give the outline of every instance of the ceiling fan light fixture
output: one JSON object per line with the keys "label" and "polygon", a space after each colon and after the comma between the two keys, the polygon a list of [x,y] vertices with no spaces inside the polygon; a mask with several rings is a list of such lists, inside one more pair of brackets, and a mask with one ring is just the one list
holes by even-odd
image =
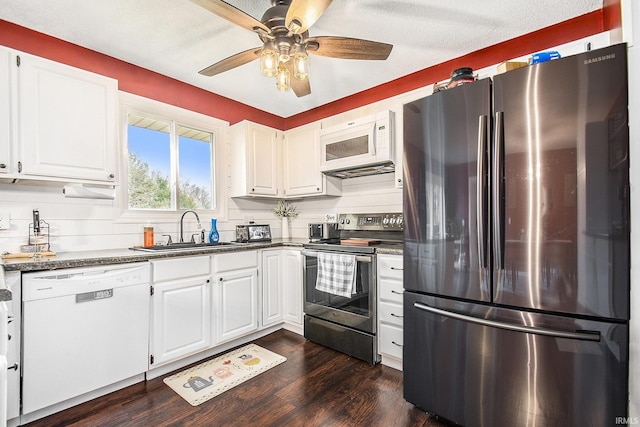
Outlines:
{"label": "ceiling fan light fixture", "polygon": [[289,70],[285,67],[281,65],[278,69],[276,77],[276,85],[277,89],[283,92],[288,91],[291,87],[291,78]]}
{"label": "ceiling fan light fixture", "polygon": [[281,43],[279,46],[279,54],[278,58],[280,62],[285,63],[289,61],[291,57],[290,52],[290,46],[287,44]]}
{"label": "ceiling fan light fixture", "polygon": [[278,58],[275,50],[275,46],[273,42],[264,43],[260,58],[260,69],[262,74],[267,77],[275,77],[277,72]]}
{"label": "ceiling fan light fixture", "polygon": [[294,73],[294,78],[301,80],[308,80],[310,76],[310,66],[308,54],[303,46],[299,46],[297,51],[294,55],[294,61],[293,65]]}

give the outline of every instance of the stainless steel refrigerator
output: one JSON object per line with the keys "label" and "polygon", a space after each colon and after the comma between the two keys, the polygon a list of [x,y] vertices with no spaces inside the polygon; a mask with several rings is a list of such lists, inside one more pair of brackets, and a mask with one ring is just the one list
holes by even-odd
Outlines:
{"label": "stainless steel refrigerator", "polygon": [[618,45],[522,68],[437,93],[404,106],[404,351],[404,399],[427,411],[464,426],[611,426],[627,415],[628,393],[629,245],[628,111],[626,45]]}

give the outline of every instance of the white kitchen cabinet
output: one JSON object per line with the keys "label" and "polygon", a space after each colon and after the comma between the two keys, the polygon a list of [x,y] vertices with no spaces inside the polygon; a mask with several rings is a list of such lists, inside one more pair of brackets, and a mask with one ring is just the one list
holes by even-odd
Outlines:
{"label": "white kitchen cabinet", "polygon": [[244,120],[230,127],[231,145],[231,197],[259,196],[264,197],[283,197],[280,174],[281,166],[281,147],[282,133],[274,129]]}
{"label": "white kitchen cabinet", "polygon": [[399,104],[395,109],[396,113],[395,128],[393,131],[395,132],[395,164],[394,177],[395,187],[401,189],[402,189],[404,183],[403,170],[403,105]]}
{"label": "white kitchen cabinet", "polygon": [[283,251],[279,249],[267,250],[262,251],[262,314],[262,326],[268,326],[282,321],[283,315],[283,297],[284,283],[283,258]]}
{"label": "white kitchen cabinet", "polygon": [[12,300],[7,303],[9,321],[8,326],[8,331],[7,366],[7,414],[8,425],[16,425],[20,414],[21,346],[22,335],[21,286],[21,273],[18,271],[5,272],[5,284],[12,294]]}
{"label": "white kitchen cabinet", "polygon": [[150,369],[163,364],[206,349],[210,347],[212,336],[210,256],[195,256],[152,261],[153,284],[150,359]]}
{"label": "white kitchen cabinet", "polygon": [[262,251],[262,325],[267,326],[284,321],[298,327],[302,325],[302,281],[303,273],[302,256],[299,249],[271,249]]}
{"label": "white kitchen cabinet", "polygon": [[7,174],[10,170],[11,160],[10,156],[11,126],[11,105],[12,97],[11,72],[11,54],[9,49],[0,46],[0,174]]}
{"label": "white kitchen cabinet", "polygon": [[117,138],[117,80],[31,55],[20,53],[15,65],[18,73],[18,109],[17,116],[19,133],[17,162],[19,175],[24,178],[35,177],[52,180],[72,180],[113,184],[118,181],[116,168]]}
{"label": "white kitchen cabinet", "polygon": [[211,258],[213,266],[213,305],[216,328],[216,334],[214,342],[217,344],[231,340],[258,330],[258,258],[257,251],[248,251],[213,255]]}
{"label": "white kitchen cabinet", "polygon": [[284,300],[283,309],[283,320],[288,323],[298,326],[302,326],[303,322],[303,258],[299,249],[284,249],[282,252],[282,263]]}
{"label": "white kitchen cabinet", "polygon": [[378,349],[382,357],[381,363],[397,369],[402,370],[403,323],[403,257],[398,255],[377,254],[378,296]]}
{"label": "white kitchen cabinet", "polygon": [[284,197],[297,197],[319,195],[340,195],[342,182],[339,178],[326,176],[320,170],[321,157],[320,136],[320,121],[286,131],[284,135],[283,151]]}

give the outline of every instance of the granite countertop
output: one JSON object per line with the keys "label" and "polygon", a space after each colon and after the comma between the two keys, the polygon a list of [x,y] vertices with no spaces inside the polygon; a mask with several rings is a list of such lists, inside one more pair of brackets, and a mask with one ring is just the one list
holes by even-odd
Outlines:
{"label": "granite countertop", "polygon": [[[275,239],[270,242],[244,243],[236,243],[228,245],[187,249],[151,252],[127,249],[128,248],[104,250],[69,252],[61,252],[52,257],[44,257],[38,260],[27,258],[3,260],[0,264],[6,271],[29,271],[50,270],[66,268],[87,267],[91,266],[143,262],[151,260],[184,256],[205,255],[281,247],[301,247],[309,240],[292,238],[293,239]],[[402,246],[396,245],[380,245],[376,247],[376,254],[403,255]]]}
{"label": "granite countertop", "polygon": [[1,264],[5,271],[27,271],[50,270],[65,268],[87,267],[89,266],[143,262],[156,259],[169,258],[184,256],[204,255],[280,247],[302,247],[303,243],[308,243],[307,239],[293,239],[275,239],[270,242],[248,243],[236,243],[229,245],[188,249],[151,252],[127,249],[119,249],[71,252],[62,252],[50,257],[44,257],[38,260],[28,258],[3,260]]}

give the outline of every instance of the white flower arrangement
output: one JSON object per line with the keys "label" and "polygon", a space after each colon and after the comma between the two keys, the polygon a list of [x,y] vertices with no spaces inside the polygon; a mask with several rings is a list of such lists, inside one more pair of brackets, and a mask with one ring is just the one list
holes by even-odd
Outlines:
{"label": "white flower arrangement", "polygon": [[294,218],[298,216],[297,208],[295,206],[291,205],[285,200],[280,200],[276,206],[273,211],[276,216],[282,218]]}

